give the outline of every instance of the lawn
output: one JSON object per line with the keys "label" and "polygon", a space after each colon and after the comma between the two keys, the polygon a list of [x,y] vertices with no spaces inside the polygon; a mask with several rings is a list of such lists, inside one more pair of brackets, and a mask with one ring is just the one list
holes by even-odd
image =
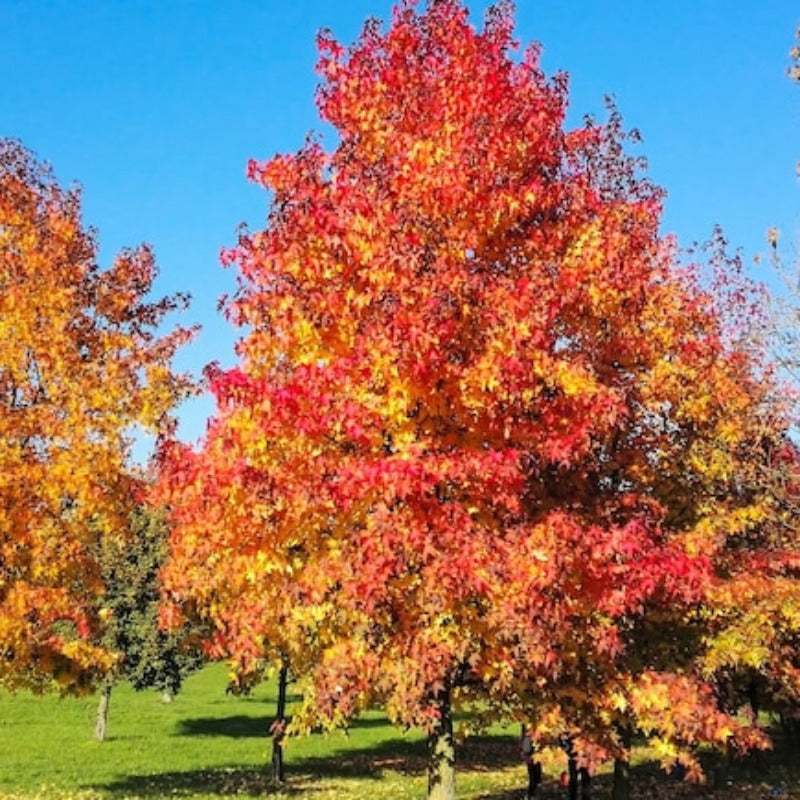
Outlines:
{"label": "lawn", "polygon": [[[0,696],[0,798],[77,798],[81,800],[184,797],[203,800],[271,795],[300,800],[339,798],[346,800],[416,800],[425,796],[424,743],[419,733],[404,734],[388,725],[380,713],[374,712],[357,721],[347,734],[317,735],[289,742],[287,749],[287,786],[277,790],[269,784],[269,743],[266,732],[274,707],[273,686],[261,686],[248,698],[225,694],[226,676],[222,665],[211,665],[187,681],[183,692],[171,703],[163,703],[158,693],[136,693],[124,685],[117,686],[112,697],[107,741],[100,743],[92,740],[96,698],[75,699],[39,698],[24,693]],[[800,798],[800,768],[781,749],[731,768],[734,787],[717,792],[683,784],[662,774],[638,751],[634,777],[636,798],[777,797]],[[457,796],[466,800],[510,800],[522,797],[526,774],[518,759],[516,731],[497,729],[489,736],[468,740],[459,753]],[[543,797],[563,797],[556,780],[562,764],[545,763],[546,778]],[[610,797],[610,775],[603,773],[597,777],[596,798]]]}

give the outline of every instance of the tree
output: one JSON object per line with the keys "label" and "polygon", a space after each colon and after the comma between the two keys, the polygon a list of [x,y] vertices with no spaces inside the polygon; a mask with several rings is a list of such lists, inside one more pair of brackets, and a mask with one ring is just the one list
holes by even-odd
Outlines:
{"label": "tree", "polygon": [[[283,512],[273,505],[261,472],[250,469],[230,440],[230,428],[243,420],[240,413],[229,420],[212,419],[200,453],[172,441],[162,446],[158,486],[153,487],[152,499],[168,508],[171,532],[169,558],[161,576],[167,600],[160,611],[163,624],[173,631],[188,623],[206,630],[205,651],[210,658],[231,660],[231,691],[245,693],[271,671],[278,672],[278,695],[274,720],[271,726],[273,780],[283,782],[283,741],[287,718],[287,691],[290,664],[296,672],[309,657],[306,638],[298,637],[294,619],[304,606],[294,574],[298,561],[298,538],[290,524],[278,531],[270,522],[270,514]],[[217,414],[224,418],[227,409],[221,405]]]}
{"label": "tree", "polygon": [[[324,31],[320,37],[320,114],[340,136],[331,153],[313,138],[297,153],[250,165],[249,176],[273,194],[265,230],[244,233],[223,261],[238,266],[240,287],[226,306],[231,321],[246,328],[236,369],[208,372],[218,409],[199,452],[175,445],[163,452],[163,489],[172,499],[172,560],[166,579],[175,604],[198,610],[216,627],[215,642],[241,666],[288,651],[307,701],[292,725],[337,724],[373,702],[383,702],[391,719],[429,732],[429,798],[454,797],[453,709],[474,706],[528,723],[539,741],[572,732],[581,758],[592,743],[600,753],[623,753],[618,723],[641,729],[692,764],[691,747],[701,741],[746,743],[746,728],[715,709],[711,688],[696,668],[697,645],[669,653],[660,619],[690,628],[691,611],[703,603],[717,539],[747,502],[728,492],[736,470],[735,449],[746,437],[764,392],[755,365],[726,336],[713,296],[689,269],[677,269],[674,245],[658,236],[661,195],[626,154],[619,116],[565,132],[566,79],[543,75],[535,47],[514,61],[510,5],[501,2],[476,32],[457,0],[437,0],[421,12],[401,2],[387,31],[370,21],[354,46],[345,49]],[[661,658],[642,662],[631,649],[647,629],[658,634]],[[689,698],[671,710],[670,693]]]}
{"label": "tree", "polygon": [[99,537],[96,555],[105,591],[100,600],[105,621],[99,641],[108,651],[121,654],[119,664],[103,679],[97,717],[96,738],[102,741],[105,737],[109,705],[113,684],[123,677],[137,690],[152,688],[159,690],[167,701],[178,693],[186,676],[203,664],[200,644],[202,633],[187,623],[178,629],[166,630],[159,625],[159,611],[161,596],[160,572],[166,559],[168,531],[161,514],[153,509],[142,506],[131,513],[130,534],[124,538]]}
{"label": "tree", "polygon": [[190,388],[187,380],[170,372],[171,357],[190,334],[181,328],[159,336],[157,330],[167,312],[185,305],[182,296],[146,301],[157,271],[148,246],[123,251],[106,271],[97,266],[94,233],[82,227],[79,191],[61,189],[50,171],[18,142],[5,140],[0,145],[0,391],[0,685],[44,690],[54,678],[63,690],[83,690],[114,665],[116,656],[93,638],[105,615],[98,600],[104,590],[100,566],[91,549],[97,536],[109,540],[124,536],[139,487],[128,462],[134,427],[164,433],[170,425],[169,413]]}
{"label": "tree", "polygon": [[[761,497],[761,513],[732,538],[722,556],[723,579],[716,588],[714,617],[708,631],[709,647],[705,660],[705,671],[714,675],[726,704],[746,706],[754,718],[763,709],[779,716],[796,744],[800,746],[800,568],[799,492],[798,473],[800,458],[796,442],[798,366],[800,362],[800,340],[798,336],[797,265],[784,259],[778,229],[772,227],[767,233],[773,267],[785,284],[782,292],[769,299],[772,317],[769,338],[776,367],[788,378],[782,394],[783,419],[793,422],[766,429],[752,441],[749,471],[743,485],[750,494]],[[800,46],[796,43],[789,52],[791,63],[788,73],[792,81],[800,81]],[[795,38],[800,43],[800,30]]]}

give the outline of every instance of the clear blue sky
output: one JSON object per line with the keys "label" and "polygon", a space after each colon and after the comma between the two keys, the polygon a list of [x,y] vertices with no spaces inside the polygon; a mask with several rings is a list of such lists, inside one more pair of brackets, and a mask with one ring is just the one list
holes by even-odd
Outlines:
{"label": "clear blue sky", "polygon": [[[0,136],[17,137],[53,166],[60,181],[84,186],[84,220],[99,230],[102,263],[107,264],[119,248],[146,240],[154,245],[161,272],[158,293],[187,290],[194,298],[184,323],[202,322],[203,334],[180,358],[179,367],[197,372],[211,359],[230,366],[236,333],[216,312],[218,296],[234,289],[234,275],[218,266],[218,250],[233,243],[239,222],[259,227],[266,216],[267,195],[245,181],[246,160],[298,149],[308,131],[320,128],[313,101],[316,30],[329,26],[343,43],[351,42],[368,16],[389,18],[392,0],[215,0],[0,0]],[[765,229],[776,224],[794,242],[800,230],[795,166],[800,157],[800,89],[787,79],[788,53],[800,16],[797,0],[571,0],[517,0],[517,36],[521,43],[542,42],[545,70],[570,73],[572,122],[578,123],[586,112],[601,113],[603,95],[613,94],[628,126],[640,129],[651,176],[668,191],[663,228],[685,243],[707,239],[715,222],[723,225],[732,243],[750,256],[765,249]],[[201,435],[212,404],[206,400],[193,403],[182,412],[180,435],[190,441]],[[476,21],[481,21],[486,1],[468,3]]]}

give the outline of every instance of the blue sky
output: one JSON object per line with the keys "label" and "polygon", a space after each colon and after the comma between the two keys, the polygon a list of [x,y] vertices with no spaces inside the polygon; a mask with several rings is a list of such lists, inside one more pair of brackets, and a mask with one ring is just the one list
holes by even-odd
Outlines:
{"label": "blue sky", "polygon": [[[83,185],[85,222],[98,228],[103,265],[122,247],[147,240],[154,246],[161,271],[158,292],[190,291],[194,303],[181,322],[203,324],[203,333],[180,358],[179,367],[197,372],[212,359],[230,366],[237,333],[216,312],[218,296],[235,288],[234,274],[218,266],[218,250],[233,243],[239,223],[261,227],[267,210],[267,195],[245,181],[246,160],[298,149],[309,131],[320,129],[313,98],[316,30],[328,26],[344,44],[353,41],[366,17],[389,18],[392,0],[291,0],[282,3],[269,0],[0,0],[0,135],[18,138],[53,166],[59,181]],[[663,226],[684,244],[706,239],[717,222],[748,259],[765,249],[765,231],[774,224],[782,229],[784,242],[796,242],[799,229],[797,165],[800,155],[800,89],[787,79],[788,53],[800,16],[797,0],[675,0],[669,3],[646,0],[517,0],[517,37],[521,43],[542,42],[546,72],[565,71],[570,75],[571,123],[578,124],[585,113],[602,113],[604,95],[613,94],[627,125],[640,130],[651,177],[668,191]],[[180,436],[189,441],[200,436],[212,407],[208,399],[192,402],[181,414]],[[487,2],[467,3],[479,23]],[[768,270],[753,268],[755,277],[769,278]]]}

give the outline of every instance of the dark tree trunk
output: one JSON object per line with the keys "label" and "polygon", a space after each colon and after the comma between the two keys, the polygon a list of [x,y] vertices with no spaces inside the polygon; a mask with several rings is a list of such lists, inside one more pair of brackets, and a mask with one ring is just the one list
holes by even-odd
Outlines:
{"label": "dark tree trunk", "polygon": [[591,800],[591,776],[586,766],[579,767],[578,756],[573,739],[569,734],[563,734],[560,738],[561,746],[567,757],[566,787],[568,800],[578,800],[580,789],[580,800]]}
{"label": "dark tree trunk", "polygon": [[576,756],[571,752],[568,758],[567,767],[568,765],[568,800],[578,800],[578,769]]}
{"label": "dark tree trunk", "polygon": [[591,800],[591,785],[592,777],[588,769],[584,767],[580,767],[580,783],[581,791],[580,796],[581,800]]}
{"label": "dark tree trunk", "polygon": [[111,681],[104,681],[99,692],[99,699],[96,718],[95,733],[96,740],[101,742],[105,740],[106,733],[112,685]]}
{"label": "dark tree trunk", "polygon": [[[614,764],[613,783],[612,800],[630,800],[631,792],[630,765],[629,758],[627,755],[625,759],[619,758],[615,759]],[[630,728],[625,728],[621,730],[621,738],[623,746],[629,750],[632,740],[632,732]]]}
{"label": "dark tree trunk", "polygon": [[285,779],[283,751],[283,742],[287,722],[286,717],[287,690],[288,680],[288,665],[284,662],[281,667],[278,677],[278,694],[276,706],[276,716],[270,728],[272,736],[272,756],[271,760],[272,770],[272,780],[276,783],[283,783]]}
{"label": "dark tree trunk", "polygon": [[455,746],[453,732],[452,710],[450,704],[450,693],[449,688],[442,691],[438,699],[439,705],[440,717],[435,728],[428,736],[428,800],[455,800]]}

